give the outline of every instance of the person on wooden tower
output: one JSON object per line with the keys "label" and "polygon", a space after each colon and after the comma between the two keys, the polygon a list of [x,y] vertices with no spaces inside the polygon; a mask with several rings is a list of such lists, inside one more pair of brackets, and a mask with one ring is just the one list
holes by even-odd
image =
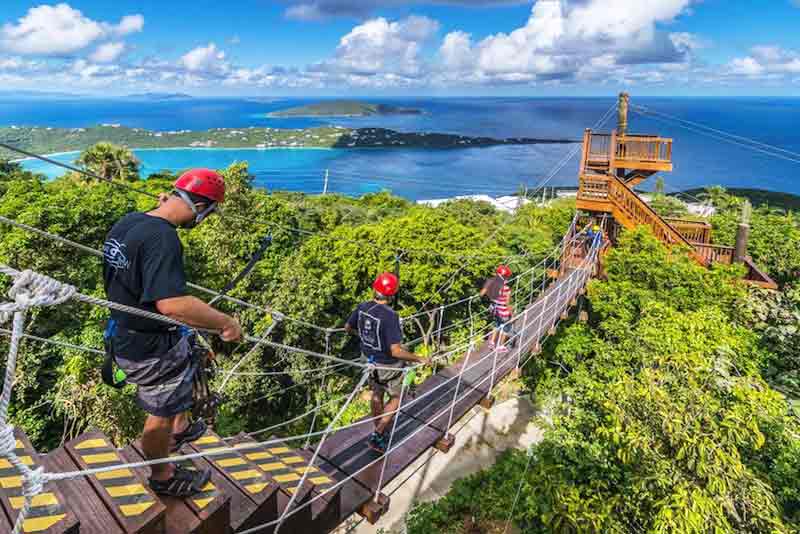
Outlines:
{"label": "person on wooden tower", "polygon": [[[223,341],[236,341],[243,335],[238,321],[188,294],[183,259],[183,250],[176,228],[194,228],[214,212],[224,200],[225,184],[220,175],[209,169],[192,169],[178,178],[170,195],[161,195],[158,207],[146,213],[138,212],[127,214],[111,228],[105,240],[103,269],[105,290],[109,300],[145,311],[160,314],[195,327],[219,331]],[[207,430],[203,420],[191,421],[187,413],[193,406],[193,380],[199,365],[194,348],[195,332],[160,321],[113,310],[105,332],[107,358],[104,373],[115,363],[124,372],[126,381],[137,385],[136,403],[148,414],[141,437],[142,451],[148,460],[162,459],[185,444],[200,438]],[[185,498],[201,491],[210,478],[210,471],[192,471],[171,463],[161,463],[153,466],[149,484],[156,494]]]}
{"label": "person on wooden tower", "polygon": [[510,321],[512,316],[511,297],[511,290],[507,282],[512,275],[511,269],[505,265],[498,265],[495,276],[487,280],[480,292],[480,296],[490,300],[490,311],[496,324],[489,342],[491,348],[497,347],[498,352],[505,352],[509,350],[505,345],[512,327]]}
{"label": "person on wooden tower", "polygon": [[[425,363],[425,359],[407,350],[401,345],[403,336],[399,316],[390,306],[399,289],[399,280],[394,274],[386,272],[378,276],[373,284],[374,299],[360,304],[351,314],[345,325],[345,332],[359,337],[362,356],[369,362],[382,367],[370,372],[369,383],[372,392],[371,406],[375,429],[368,439],[367,446],[381,453],[385,452],[388,441],[387,431],[393,419],[393,413],[399,406],[403,379],[406,362]],[[390,401],[384,402],[387,394]]]}

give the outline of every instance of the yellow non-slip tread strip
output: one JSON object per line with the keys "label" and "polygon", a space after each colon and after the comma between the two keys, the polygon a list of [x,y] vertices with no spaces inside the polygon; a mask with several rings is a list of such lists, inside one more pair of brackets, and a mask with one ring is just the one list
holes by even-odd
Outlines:
{"label": "yellow non-slip tread strip", "polygon": [[[54,493],[42,493],[33,497],[31,507],[49,506],[58,505],[59,503]],[[26,499],[22,496],[18,496],[16,497],[9,497],[9,501],[12,507],[16,510],[22,508]]]}
{"label": "yellow non-slip tread strip", "polygon": [[250,493],[255,494],[260,493],[265,488],[269,486],[269,483],[254,483],[256,484],[252,484],[246,485],[244,486],[246,490]]}
{"label": "yellow non-slip tread strip", "polygon": [[210,435],[206,435],[193,442],[194,445],[202,445],[216,443],[220,442],[220,439],[215,436]]}
{"label": "yellow non-slip tread strip", "polygon": [[245,453],[245,456],[250,460],[260,460],[273,457],[272,456],[272,455],[267,452],[254,452],[250,453]]}
{"label": "yellow non-slip tread strip", "polygon": [[247,462],[244,458],[238,457],[233,458],[229,458],[220,460],[215,460],[215,463],[222,467],[233,467],[247,464]]}
{"label": "yellow non-slip tread strip", "polygon": [[139,495],[148,493],[142,484],[138,483],[125,485],[105,487],[105,489],[111,497],[121,497]]}
{"label": "yellow non-slip tread strip", "polygon": [[120,510],[123,515],[127,517],[133,516],[140,515],[146,511],[155,504],[155,501],[150,501],[148,502],[140,503],[128,505],[124,505],[120,506]]}
{"label": "yellow non-slip tread strip", "polygon": [[22,486],[22,477],[16,474],[15,476],[0,478],[0,488],[7,489],[18,488]]}
{"label": "yellow non-slip tread strip", "polygon": [[134,477],[133,472],[126,468],[122,468],[124,469],[120,469],[104,472],[98,473],[95,477],[99,480],[112,480],[122,478],[130,478]]}
{"label": "yellow non-slip tread strip", "polygon": [[300,480],[302,477],[294,473],[290,473],[288,474],[275,476],[274,478],[277,482],[282,483],[290,482]]}
{"label": "yellow non-slip tread strip", "polygon": [[[19,460],[25,465],[30,467],[30,466],[34,465],[33,459],[29,456],[18,456]],[[13,465],[5,458],[0,458],[0,469],[14,469]]]}
{"label": "yellow non-slip tread strip", "polygon": [[275,471],[289,469],[285,464],[278,462],[269,463],[259,464],[258,465],[262,470],[267,471]]}
{"label": "yellow non-slip tread strip", "polygon": [[280,459],[283,463],[291,465],[293,464],[304,463],[305,460],[301,457],[297,456],[294,456],[290,457],[280,458]]}
{"label": "yellow non-slip tread strip", "polygon": [[230,476],[237,480],[237,481],[244,480],[261,477],[262,475],[260,471],[253,469],[250,470],[234,472],[229,472]]}
{"label": "yellow non-slip tread strip", "polygon": [[23,523],[23,531],[27,534],[31,534],[44,531],[61,521],[66,517],[66,514],[56,514],[58,515],[44,516],[32,518],[27,518]]}
{"label": "yellow non-slip tread strip", "polygon": [[115,452],[109,452],[107,453],[100,453],[96,454],[82,455],[81,457],[84,462],[88,464],[106,463],[110,462],[119,461],[120,459],[119,455]]}
{"label": "yellow non-slip tread strip", "polygon": [[279,447],[275,448],[271,448],[267,450],[274,455],[284,454],[291,451],[292,450],[287,447]]}
{"label": "yellow non-slip tread strip", "polygon": [[74,447],[76,450],[89,449],[93,449],[100,448],[109,447],[108,443],[105,439],[98,438],[94,439],[88,439],[81,442],[75,445]]}

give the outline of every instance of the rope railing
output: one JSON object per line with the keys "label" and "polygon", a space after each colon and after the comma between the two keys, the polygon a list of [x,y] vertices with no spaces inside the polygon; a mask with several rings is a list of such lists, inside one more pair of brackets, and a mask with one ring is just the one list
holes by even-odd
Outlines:
{"label": "rope railing", "polygon": [[[0,403],[0,457],[6,458],[22,474],[25,503],[17,518],[14,533],[19,532],[30,509],[33,497],[42,491],[46,483],[56,480],[64,480],[101,473],[120,468],[139,468],[172,461],[179,461],[222,454],[233,448],[226,448],[178,457],[110,466],[65,473],[45,473],[41,467],[33,470],[24,465],[14,453],[15,444],[13,427],[7,424],[7,416],[16,365],[16,358],[24,325],[25,313],[30,307],[58,305],[73,299],[99,305],[107,305],[106,301],[80,294],[74,287],[30,271],[18,271],[0,264],[0,272],[15,278],[8,295],[15,301],[0,305],[0,322],[4,322],[13,317],[12,336],[6,370],[5,382]],[[568,305],[568,299],[562,296],[561,286],[565,284],[570,288],[564,295],[571,298],[570,293],[577,290],[577,283],[584,283],[590,274],[585,267],[597,257],[597,238],[591,253],[579,269],[572,272],[559,286],[559,296],[556,300],[556,311]],[[330,433],[341,428],[334,429],[335,423],[363,385],[368,374],[375,366],[367,365],[361,379],[337,415],[324,431],[286,438],[284,440],[307,439],[313,435],[322,435],[322,441],[318,445],[310,465],[314,463],[325,440]],[[461,380],[464,373],[492,356],[487,355],[471,367],[463,366],[460,373],[404,406],[400,405],[393,413],[380,416],[397,415],[401,408],[406,409],[454,380]],[[285,520],[300,509],[290,510],[292,501],[278,520],[247,531],[254,532],[275,525],[281,526]],[[413,434],[387,450],[381,458],[385,459],[388,454],[425,427],[421,426]],[[278,442],[282,440],[269,440],[265,442],[240,445],[239,450]],[[524,336],[532,323],[528,323],[515,337]],[[484,378],[494,384],[496,368],[496,361],[491,376]],[[452,406],[441,410],[440,415],[453,410]],[[540,313],[541,318],[548,308],[546,302]],[[346,481],[346,479],[324,493],[331,491]],[[457,389],[453,401],[453,406],[458,399]],[[363,420],[348,426],[367,422]]]}

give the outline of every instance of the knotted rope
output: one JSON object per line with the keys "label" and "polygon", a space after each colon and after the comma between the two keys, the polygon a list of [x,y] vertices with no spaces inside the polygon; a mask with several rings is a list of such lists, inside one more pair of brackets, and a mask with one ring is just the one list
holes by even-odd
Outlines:
{"label": "knotted rope", "polygon": [[24,503],[15,522],[13,534],[22,532],[23,525],[32,505],[33,498],[43,491],[48,478],[42,467],[31,469],[20,460],[16,453],[16,439],[13,426],[8,423],[8,409],[14,382],[19,345],[23,334],[26,313],[29,308],[36,306],[49,306],[61,304],[76,295],[76,288],[30,270],[20,272],[5,266],[0,266],[0,273],[14,277],[14,282],[8,292],[11,301],[0,303],[0,325],[13,317],[11,337],[2,394],[0,398],[0,457],[6,459],[13,467],[19,471],[22,478],[22,492]]}

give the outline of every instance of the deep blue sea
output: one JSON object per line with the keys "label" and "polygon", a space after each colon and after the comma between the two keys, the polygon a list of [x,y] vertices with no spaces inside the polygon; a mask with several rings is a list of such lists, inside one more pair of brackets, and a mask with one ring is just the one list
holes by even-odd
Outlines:
{"label": "deep blue sea", "polygon": [[[367,100],[423,109],[423,115],[381,116],[354,119],[266,118],[266,112],[313,102],[319,99],[205,98],[165,101],[137,101],[125,99],[21,99],[0,97],[0,125],[31,125],[61,127],[83,127],[104,123],[116,123],[155,130],[204,129],[222,127],[268,126],[278,128],[295,128],[331,124],[355,127],[379,126],[404,131],[450,133],[475,136],[580,138],[584,129],[595,123],[616,100],[612,98],[444,98],[370,99]],[[484,193],[494,195],[516,192],[522,182],[534,188],[570,150],[572,145],[536,145],[442,150],[404,149],[321,150],[309,149],[239,150],[137,150],[144,174],[163,169],[179,170],[194,166],[223,167],[235,161],[248,161],[258,184],[269,189],[320,192],[326,168],[329,172],[329,190],[354,195],[385,189],[412,199],[449,197],[460,194]],[[669,115],[784,149],[777,157],[734,139],[726,141],[716,132],[702,134],[696,125],[631,114],[630,132],[674,137],[673,156],[675,172],[663,174],[668,191],[713,185],[759,188],[799,193],[800,145],[800,99],[772,98],[635,98],[631,102]],[[547,185],[577,185],[578,157],[573,158]],[[54,176],[61,171],[28,161],[25,166]],[[617,116],[613,114],[606,124],[606,130],[613,128]],[[72,161],[76,154],[64,154],[57,159]]]}

